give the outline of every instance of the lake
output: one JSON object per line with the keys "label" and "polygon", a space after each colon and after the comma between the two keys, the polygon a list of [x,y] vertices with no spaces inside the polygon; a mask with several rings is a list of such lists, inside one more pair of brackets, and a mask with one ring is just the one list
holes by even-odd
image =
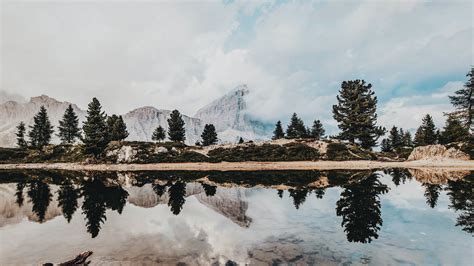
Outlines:
{"label": "lake", "polygon": [[449,172],[437,170],[425,170],[390,169],[375,171],[288,171],[258,172],[94,172],[38,171],[0,171],[0,265],[16,265],[64,262],[87,250],[92,250],[91,264],[138,265],[162,264],[201,265],[270,264],[377,265],[473,265],[473,188],[474,172]]}

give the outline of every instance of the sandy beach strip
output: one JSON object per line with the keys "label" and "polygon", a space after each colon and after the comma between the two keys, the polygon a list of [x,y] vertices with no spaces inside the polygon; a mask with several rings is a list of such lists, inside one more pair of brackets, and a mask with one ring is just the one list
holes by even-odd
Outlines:
{"label": "sandy beach strip", "polygon": [[149,171],[154,170],[171,171],[175,170],[192,171],[247,171],[280,170],[340,170],[349,169],[357,170],[395,168],[408,168],[412,169],[427,168],[437,168],[457,170],[470,170],[474,171],[474,160],[465,161],[455,160],[420,160],[418,161],[392,162],[370,161],[302,161],[280,162],[232,162],[210,163],[165,163],[143,164],[90,164],[68,163],[42,163],[20,164],[0,164],[0,170],[29,169],[58,170],[97,171]]}

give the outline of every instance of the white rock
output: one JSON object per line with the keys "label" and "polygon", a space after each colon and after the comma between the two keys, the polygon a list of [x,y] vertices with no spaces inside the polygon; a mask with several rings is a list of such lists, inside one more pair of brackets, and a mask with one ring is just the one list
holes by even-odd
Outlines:
{"label": "white rock", "polygon": [[164,153],[168,153],[168,149],[164,147],[160,146],[161,147],[156,147],[154,151],[156,154]]}
{"label": "white rock", "polygon": [[135,157],[137,153],[137,151],[132,148],[134,147],[128,146],[123,146],[118,150],[117,157],[117,163],[128,163],[132,162]]}

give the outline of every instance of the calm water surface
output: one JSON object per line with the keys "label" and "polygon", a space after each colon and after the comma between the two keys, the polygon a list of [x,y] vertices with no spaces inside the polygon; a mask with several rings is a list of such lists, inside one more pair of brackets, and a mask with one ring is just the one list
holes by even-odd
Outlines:
{"label": "calm water surface", "polygon": [[176,264],[203,265],[232,263],[250,264],[397,265],[473,265],[473,173],[466,172],[418,171],[394,169],[371,172],[332,171],[256,172],[153,172],[125,173],[61,172],[0,172],[0,265],[16,265],[64,262],[87,250],[95,252],[90,258],[92,264]]}

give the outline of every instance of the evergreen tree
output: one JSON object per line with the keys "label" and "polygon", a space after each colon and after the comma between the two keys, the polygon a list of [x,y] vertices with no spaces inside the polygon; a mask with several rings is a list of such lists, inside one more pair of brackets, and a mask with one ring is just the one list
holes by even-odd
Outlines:
{"label": "evergreen tree", "polygon": [[391,141],[390,140],[386,138],[381,141],[381,151],[384,152],[391,152],[392,150],[391,143],[390,145]]}
{"label": "evergreen tree", "polygon": [[16,138],[17,136],[17,146],[21,149],[26,149],[28,145],[27,141],[25,140],[25,136],[26,128],[24,122],[20,122],[17,127]]}
{"label": "evergreen tree", "polygon": [[50,140],[51,140],[51,136],[54,131],[49,119],[46,108],[42,105],[39,112],[34,116],[34,125],[30,127],[29,137],[31,146],[40,149],[49,144]]}
{"label": "evergreen tree", "polygon": [[282,126],[281,121],[278,121],[275,126],[275,130],[273,131],[273,135],[272,139],[274,140],[284,138],[285,136]]}
{"label": "evergreen tree", "polygon": [[238,143],[239,144],[243,144],[244,142],[243,138],[241,137],[240,136]]}
{"label": "evergreen tree", "polygon": [[409,131],[405,131],[407,132],[404,132],[402,139],[403,143],[404,146],[409,147],[413,147],[413,143],[412,139],[411,134]]}
{"label": "evergreen tree", "polygon": [[396,126],[393,126],[389,133],[389,137],[390,145],[393,150],[398,151],[399,148],[403,146],[402,137],[400,134],[400,132]]}
{"label": "evergreen tree", "polygon": [[336,204],[337,206],[336,210],[337,216],[342,216],[343,219],[341,224],[345,229],[348,241],[353,242],[370,243],[373,238],[377,239],[381,224],[382,225],[380,195],[386,193],[389,188],[378,180],[379,176],[377,173],[372,173],[368,176],[358,182],[350,183],[344,186],[344,190]]}
{"label": "evergreen tree", "polygon": [[440,138],[439,140],[441,144],[448,144],[454,142],[464,141],[468,140],[469,136],[469,132],[467,128],[463,126],[461,121],[456,117],[452,115],[449,115],[446,121],[446,124],[443,130],[440,134]]}
{"label": "evergreen tree", "polygon": [[474,102],[474,96],[473,92],[474,88],[474,67],[471,67],[470,72],[466,76],[468,77],[468,81],[465,83],[464,88],[457,90],[453,96],[449,96],[451,102],[456,109],[456,111],[451,113],[452,116],[456,117],[462,121],[466,128],[472,132],[473,130],[473,117],[474,112],[473,108]]}
{"label": "evergreen tree", "polygon": [[317,140],[318,140],[322,139],[325,133],[325,129],[324,129],[322,124],[320,120],[315,120],[313,123],[313,125],[311,131],[311,137]]}
{"label": "evergreen tree", "polygon": [[123,120],[122,116],[112,115],[107,118],[107,126],[109,134],[109,140],[112,141],[121,141],[127,138],[129,134],[125,123]]}
{"label": "evergreen tree", "polygon": [[287,138],[292,139],[299,138],[303,138],[307,136],[306,126],[305,128],[304,123],[299,117],[298,117],[296,113],[293,113],[290,123],[287,128],[286,133]]}
{"label": "evergreen tree", "polygon": [[283,198],[284,190],[280,189],[279,190],[278,188],[277,193],[279,197],[279,198]]}
{"label": "evergreen tree", "polygon": [[346,81],[342,82],[341,89],[338,96],[337,95],[338,104],[333,106],[333,118],[339,123],[338,127],[342,130],[338,138],[348,140],[354,144],[357,139],[363,148],[371,148],[376,145],[377,139],[385,133],[385,129],[381,127],[376,126],[377,118],[376,110],[377,98],[372,90],[372,85],[367,83],[363,80],[357,80],[353,81]]}
{"label": "evergreen tree", "polygon": [[436,144],[437,139],[436,134],[436,128],[433,121],[432,117],[428,114],[423,118],[421,126],[417,129],[415,136],[414,141],[415,146],[422,146]]}
{"label": "evergreen tree", "polygon": [[80,138],[79,120],[71,105],[69,105],[65,111],[65,112],[62,119],[59,123],[58,129],[59,131],[58,135],[60,138],[63,144],[73,144],[76,138]]}
{"label": "evergreen tree", "polygon": [[84,144],[86,153],[94,154],[96,156],[100,155],[103,151],[107,145],[109,141],[109,137],[108,130],[106,122],[108,116],[101,110],[102,108],[100,102],[94,97],[90,103],[89,102],[87,113],[86,120],[83,124],[83,128],[84,136],[82,140]]}
{"label": "evergreen tree", "polygon": [[158,126],[154,131],[152,136],[152,140],[155,141],[161,142],[162,141],[166,138],[166,133],[164,129],[160,126]]}
{"label": "evergreen tree", "polygon": [[152,186],[153,186],[153,189],[155,193],[158,197],[161,197],[167,190],[167,185],[162,185],[154,183]]}
{"label": "evergreen tree", "polygon": [[211,145],[216,144],[218,140],[216,130],[213,124],[206,124],[203,131],[201,135],[202,141],[202,146],[207,146]]}
{"label": "evergreen tree", "polygon": [[174,142],[184,142],[186,137],[185,136],[185,127],[184,129],[185,124],[179,111],[177,110],[173,110],[168,120],[168,135],[170,140]]}
{"label": "evergreen tree", "polygon": [[106,204],[104,200],[104,184],[96,179],[88,180],[84,182],[81,189],[84,199],[82,205],[82,212],[86,221],[86,227],[92,238],[95,238],[98,234],[100,232],[101,226],[106,220]]}

